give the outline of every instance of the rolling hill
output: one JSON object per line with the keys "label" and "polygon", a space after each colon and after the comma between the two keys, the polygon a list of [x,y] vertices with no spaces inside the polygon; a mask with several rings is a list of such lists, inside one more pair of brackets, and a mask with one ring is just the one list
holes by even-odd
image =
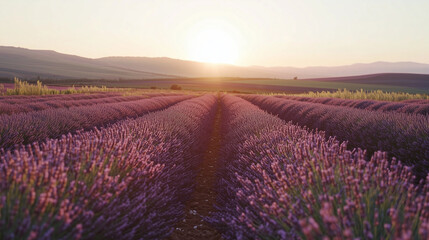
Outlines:
{"label": "rolling hill", "polygon": [[168,58],[128,57],[109,57],[94,59],[59,53],[54,51],[46,50],[33,50],[22,48],[0,46],[0,77],[11,77],[15,76],[30,79],[34,79],[38,77],[56,79],[105,79],[109,80],[130,79],[196,78],[203,77],[226,77],[291,79],[295,77],[302,79],[326,78],[384,73],[400,73],[429,74],[429,64],[406,62],[391,63],[387,62],[380,62],[330,67],[307,67],[303,68],[289,67],[264,67],[256,66],[246,67],[224,64],[213,64]]}
{"label": "rolling hill", "polygon": [[65,79],[76,79],[80,78],[93,79],[131,79],[154,78],[165,78],[170,77],[163,74],[159,74],[141,71],[133,69],[112,66],[108,66],[97,60],[77,56],[58,53],[54,51],[44,50],[31,50],[22,48],[8,47],[0,47],[0,77],[17,77],[29,79],[40,77],[42,78]]}

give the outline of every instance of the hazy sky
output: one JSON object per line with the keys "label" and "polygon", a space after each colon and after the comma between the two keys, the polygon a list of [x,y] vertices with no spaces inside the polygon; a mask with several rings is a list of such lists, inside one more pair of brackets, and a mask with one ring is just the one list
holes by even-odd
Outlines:
{"label": "hazy sky", "polygon": [[411,61],[429,63],[429,0],[309,0],[305,1],[287,0],[157,0],[0,0],[0,45],[15,46],[36,49],[51,49],[60,52],[89,57],[118,56],[147,56],[152,57],[165,56],[182,59],[199,60],[217,53],[219,59],[228,59],[238,65],[288,66],[339,65],[361,62],[386,61]]}

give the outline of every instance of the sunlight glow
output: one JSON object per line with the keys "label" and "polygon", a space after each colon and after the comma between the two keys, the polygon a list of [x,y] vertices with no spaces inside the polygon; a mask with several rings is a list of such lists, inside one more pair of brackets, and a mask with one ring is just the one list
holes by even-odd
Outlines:
{"label": "sunlight glow", "polygon": [[190,35],[188,51],[189,51],[190,59],[197,61],[213,63],[223,63],[232,64],[236,63],[238,56],[238,46],[237,41],[234,37],[234,33],[222,23],[213,21],[209,22],[203,22],[194,28]]}

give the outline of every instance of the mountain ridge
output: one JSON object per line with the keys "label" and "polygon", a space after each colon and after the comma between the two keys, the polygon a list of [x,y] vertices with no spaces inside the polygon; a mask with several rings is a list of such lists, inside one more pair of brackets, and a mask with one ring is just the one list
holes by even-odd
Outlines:
{"label": "mountain ridge", "polygon": [[0,77],[19,77],[29,79],[33,79],[38,77],[60,79],[107,79],[111,80],[132,79],[182,78],[208,77],[226,77],[291,79],[295,77],[299,79],[329,78],[387,73],[429,74],[429,64],[413,62],[412,61],[394,62],[379,61],[371,63],[359,63],[337,66],[320,66],[300,67],[278,66],[273,67],[261,66],[239,66],[228,64],[214,64],[164,57],[113,56],[98,58],[88,58],[70,54],[65,54],[52,50],[37,50],[6,46],[0,46]]}

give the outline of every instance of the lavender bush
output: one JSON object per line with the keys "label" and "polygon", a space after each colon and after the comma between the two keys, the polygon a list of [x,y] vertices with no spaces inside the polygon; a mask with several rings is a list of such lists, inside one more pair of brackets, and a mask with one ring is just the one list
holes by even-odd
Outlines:
{"label": "lavender bush", "polygon": [[134,120],[124,120],[105,128],[65,135],[58,139],[51,139],[44,142],[20,147],[14,150],[1,153],[0,172],[0,239],[160,239],[169,235],[173,226],[183,215],[183,203],[192,190],[195,166],[199,160],[199,152],[207,137],[214,117],[216,98],[211,94],[181,102],[165,110],[149,114]]}

